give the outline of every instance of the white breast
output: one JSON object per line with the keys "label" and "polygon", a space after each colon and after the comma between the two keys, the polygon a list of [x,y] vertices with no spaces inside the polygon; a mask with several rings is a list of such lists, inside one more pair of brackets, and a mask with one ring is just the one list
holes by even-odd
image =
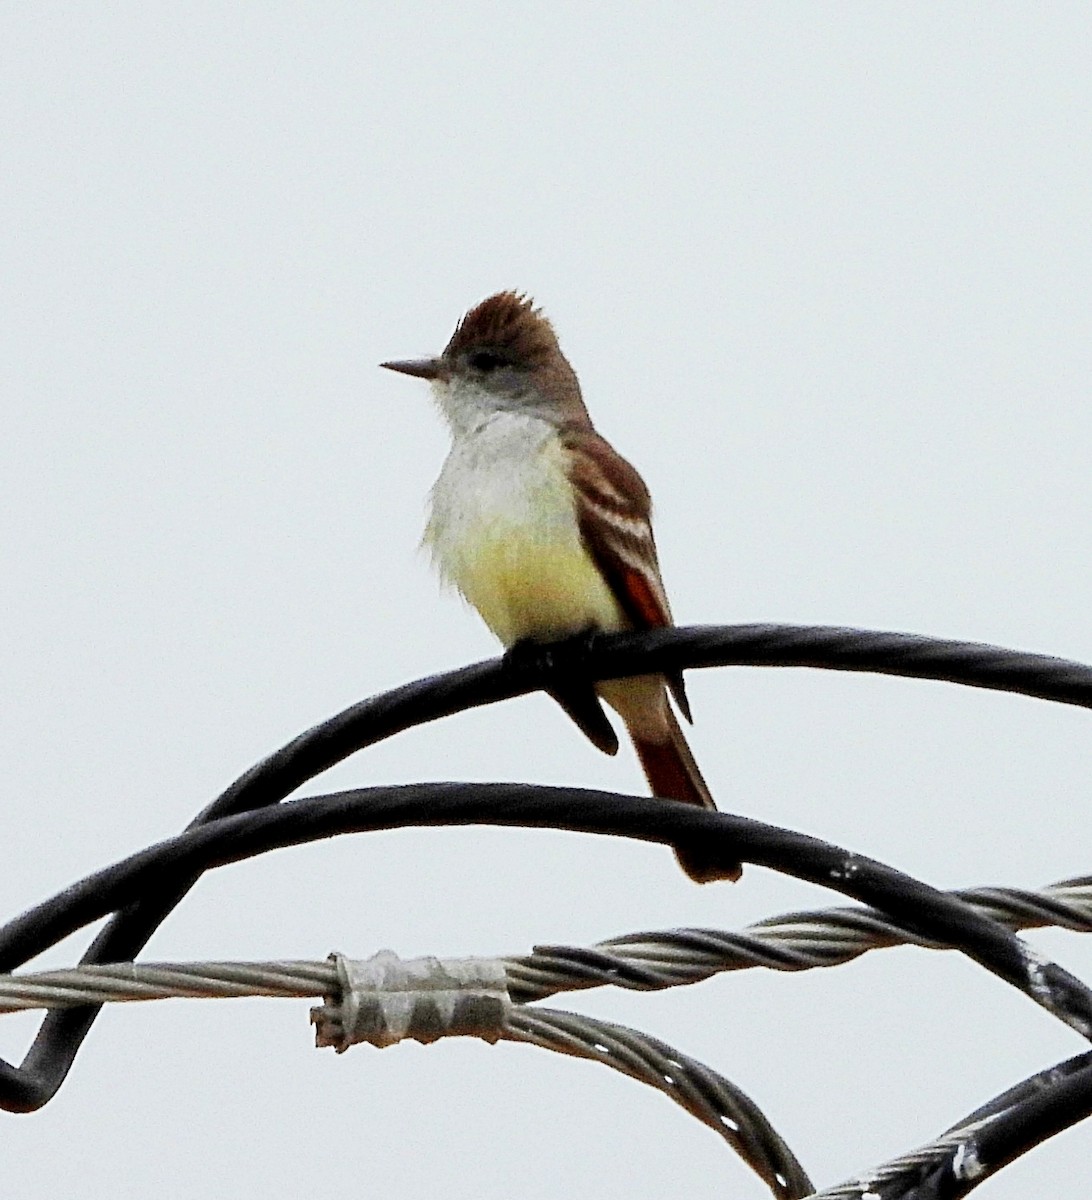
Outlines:
{"label": "white breast", "polygon": [[477,609],[498,638],[507,646],[524,638],[551,640],[591,628],[618,629],[623,621],[611,591],[584,546],[580,533],[563,449],[553,426],[536,418],[510,413],[497,413],[473,430],[457,431],[452,449],[431,494],[431,513],[424,538],[443,577],[454,584]]}

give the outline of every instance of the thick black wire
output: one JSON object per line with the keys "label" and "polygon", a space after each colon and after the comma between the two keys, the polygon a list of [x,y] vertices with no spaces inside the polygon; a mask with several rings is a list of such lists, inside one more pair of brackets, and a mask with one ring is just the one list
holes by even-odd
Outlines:
{"label": "thick black wire", "polygon": [[892,1172],[893,1163],[864,1174],[850,1183],[817,1193],[822,1196],[860,1197],[865,1194],[878,1200],[960,1200],[1019,1156],[1092,1114],[1092,1053],[1085,1053],[1032,1075],[957,1122],[946,1133],[957,1133],[985,1118],[992,1118],[985,1126],[960,1138],[960,1145],[940,1144],[932,1155],[926,1147],[898,1172]]}
{"label": "thick black wire", "polygon": [[[978,644],[853,629],[762,624],[737,626],[685,628],[603,637],[565,647],[544,648],[541,655],[495,660],[414,683],[356,705],[306,732],[244,774],[196,818],[191,828],[210,820],[279,802],[303,783],[355,751],[410,727],[460,711],[548,687],[552,680],[589,680],[712,665],[797,666],[883,673],[956,682],[964,685],[1010,691],[1063,703],[1092,707],[1092,669],[1078,663]],[[0,1106],[30,1111],[47,1103],[63,1081],[100,1008],[93,1006],[48,1013],[20,1068],[0,1061]],[[168,871],[125,911],[118,911],[84,954],[82,963],[124,961],[134,958],[160,923],[196,881],[196,877]]]}
{"label": "thick black wire", "polygon": [[[301,735],[248,770],[192,821],[189,830],[209,821],[278,803],[303,783],[357,751],[411,727],[470,708],[523,694],[533,688],[507,676],[498,660],[415,682],[359,703]],[[0,1108],[29,1112],[41,1108],[57,1093],[101,1008],[97,1005],[47,1012],[21,1065],[17,1067],[0,1058]],[[151,881],[146,891],[126,909],[117,911],[81,957],[81,964],[133,961],[162,922],[184,897],[199,877],[167,873],[159,882]]]}
{"label": "thick black wire", "polygon": [[[1009,930],[960,901],[876,861],[807,836],[729,814],[710,812],[645,797],[626,797],[580,789],[511,784],[461,784],[447,783],[361,789],[308,798],[278,807],[210,821],[94,874],[12,921],[0,931],[0,970],[9,971],[103,914],[136,901],[147,886],[160,886],[164,878],[190,879],[200,872],[277,848],[345,833],[418,825],[482,824],[563,829],[673,843],[698,837],[709,852],[776,869],[831,888],[879,909],[921,936],[960,950],[1064,1019],[1086,1030],[1092,1029],[1092,995],[1080,982],[1056,965],[1043,962],[1033,983],[1022,943]],[[9,1067],[1,1076],[0,1105],[21,1111],[35,1098],[17,1072]]]}
{"label": "thick black wire", "polygon": [[717,666],[803,667],[874,673],[953,682],[966,686],[1011,692],[1082,707],[1092,707],[1092,667],[1072,660],[1012,650],[986,644],[832,626],[802,626],[775,624],[696,626],[595,638],[587,658],[597,679],[640,673]]}
{"label": "thick black wire", "polygon": [[936,1191],[936,1200],[957,1200],[1026,1152],[1092,1114],[1092,1054],[1083,1054],[1031,1077],[972,1114],[964,1123],[998,1112],[997,1116],[975,1136],[976,1158],[984,1171],[972,1181],[953,1178]]}
{"label": "thick black wire", "polygon": [[602,635],[541,648],[541,654],[495,659],[406,685],[359,703],[307,731],[247,771],[199,815],[195,822],[246,810],[283,799],[307,781],[356,751],[405,730],[467,709],[547,688],[558,675],[586,681],[715,666],[805,667],[884,674],[952,682],[967,686],[1011,692],[1092,709],[1092,667],[1073,661],[974,643],[836,627],[757,624],[753,625],[679,627],[636,634]]}

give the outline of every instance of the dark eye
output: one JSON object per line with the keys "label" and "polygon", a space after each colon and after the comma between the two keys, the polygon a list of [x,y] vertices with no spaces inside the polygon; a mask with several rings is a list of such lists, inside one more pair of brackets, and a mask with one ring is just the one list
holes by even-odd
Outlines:
{"label": "dark eye", "polygon": [[504,361],[500,355],[490,351],[483,350],[474,352],[468,357],[468,363],[472,368],[488,373],[503,365]]}

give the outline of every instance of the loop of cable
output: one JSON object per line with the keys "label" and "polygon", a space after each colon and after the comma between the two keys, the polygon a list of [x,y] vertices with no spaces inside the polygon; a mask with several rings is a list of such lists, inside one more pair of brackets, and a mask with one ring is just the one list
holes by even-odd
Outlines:
{"label": "loop of cable", "polygon": [[[195,819],[188,832],[85,880],[0,928],[0,969],[12,969],[75,929],[113,911],[114,915],[83,957],[87,967],[131,960],[204,871],[272,849],[348,832],[416,825],[483,823],[571,829],[676,844],[699,835],[723,855],[794,874],[868,904],[880,917],[840,909],[818,928],[790,913],[791,941],[774,951],[758,926],[747,932],[750,942],[700,929],[673,935],[632,935],[588,950],[545,946],[542,962],[527,955],[506,965],[524,973],[511,994],[525,1000],[568,987],[624,981],[632,987],[662,988],[687,954],[706,955],[698,970],[741,968],[747,953],[768,955],[762,965],[791,970],[832,963],[864,952],[859,936],[959,949],[1087,1038],[1092,1036],[1092,992],[1081,981],[1024,946],[1006,926],[1005,903],[1024,908],[1028,925],[1087,921],[1078,898],[1003,891],[946,895],[881,863],[799,834],[724,814],[670,811],[660,802],[594,792],[509,785],[478,786],[474,795],[455,784],[363,789],[277,806],[302,784],[354,752],[417,724],[550,686],[709,666],[809,667],[934,679],[1092,708],[1092,669],[1080,663],[977,644],[872,631],[823,627],[751,625],[664,630],[586,639],[420,681],[361,703],[308,731],[245,773]],[[942,1139],[946,1158],[923,1192],[920,1163],[883,1181],[883,1196],[960,1196],[989,1171],[1092,1112],[1092,1067],[1067,1070],[1064,1063],[992,1101],[965,1123],[975,1144]],[[26,1112],[46,1104],[62,1083],[98,1012],[102,992],[89,1004],[50,1011],[21,1067],[0,1061],[0,1107]],[[295,986],[291,969],[309,964],[281,964],[283,987]],[[573,983],[576,966],[598,974],[594,982]],[[223,989],[244,985],[224,977]],[[535,1010],[516,1007],[517,1019]]]}

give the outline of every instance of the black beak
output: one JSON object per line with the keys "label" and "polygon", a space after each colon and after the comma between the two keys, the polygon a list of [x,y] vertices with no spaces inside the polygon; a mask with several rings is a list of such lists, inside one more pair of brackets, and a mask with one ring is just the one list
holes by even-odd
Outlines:
{"label": "black beak", "polygon": [[430,358],[415,360],[393,361],[381,363],[381,367],[404,374],[429,380],[434,380],[446,374],[442,360],[438,358]]}

